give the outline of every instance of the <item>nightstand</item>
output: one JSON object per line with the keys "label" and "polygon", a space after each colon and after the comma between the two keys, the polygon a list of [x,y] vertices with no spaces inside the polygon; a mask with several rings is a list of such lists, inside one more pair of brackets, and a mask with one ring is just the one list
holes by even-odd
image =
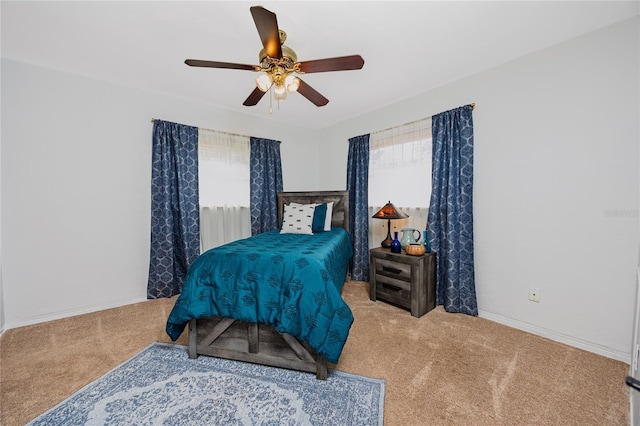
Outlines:
{"label": "nightstand", "polygon": [[432,252],[417,256],[413,256],[402,253],[392,253],[390,249],[379,247],[370,250],[370,299],[374,301],[381,300],[409,310],[414,317],[420,317],[435,307],[435,290],[436,254]]}

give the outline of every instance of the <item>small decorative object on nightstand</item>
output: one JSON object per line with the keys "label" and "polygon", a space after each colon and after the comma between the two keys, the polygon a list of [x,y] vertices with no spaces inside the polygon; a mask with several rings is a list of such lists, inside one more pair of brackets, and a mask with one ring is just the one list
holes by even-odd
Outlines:
{"label": "small decorative object on nightstand", "polygon": [[431,252],[431,246],[428,237],[428,231],[426,230],[424,231],[423,232],[423,244],[427,253]]}
{"label": "small decorative object on nightstand", "polygon": [[436,253],[426,253],[417,257],[400,253],[392,253],[389,249],[381,248],[370,249],[370,299],[374,301],[379,299],[411,311],[411,316],[420,317],[435,307],[435,285]]}
{"label": "small decorative object on nightstand", "polygon": [[398,239],[398,232],[394,232],[394,238],[392,242],[391,241],[390,251],[393,253],[401,253],[401,243]]}
{"label": "small decorative object on nightstand", "polygon": [[420,244],[407,244],[405,247],[405,253],[408,255],[416,256],[420,256],[424,254],[426,252],[425,247],[424,245]]}

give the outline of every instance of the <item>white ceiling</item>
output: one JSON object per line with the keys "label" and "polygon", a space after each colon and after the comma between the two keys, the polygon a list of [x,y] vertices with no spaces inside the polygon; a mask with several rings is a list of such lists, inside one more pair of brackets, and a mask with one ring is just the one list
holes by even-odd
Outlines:
{"label": "white ceiling", "polygon": [[[270,1],[262,3],[239,1],[103,1],[42,1],[3,1],[1,5],[1,57],[133,87],[194,99],[227,109],[319,129],[412,96],[613,23],[638,15],[640,2],[594,1],[469,1],[352,2]],[[257,65],[261,45],[249,8],[259,4],[276,13],[280,28],[288,33],[287,45],[296,51],[299,61],[357,54],[365,59],[363,70],[308,74],[302,78],[331,101],[320,109],[298,94],[292,94],[269,116],[269,97],[265,96],[254,108],[241,105],[255,86],[256,73],[249,71],[187,67],[183,61],[188,58]]]}

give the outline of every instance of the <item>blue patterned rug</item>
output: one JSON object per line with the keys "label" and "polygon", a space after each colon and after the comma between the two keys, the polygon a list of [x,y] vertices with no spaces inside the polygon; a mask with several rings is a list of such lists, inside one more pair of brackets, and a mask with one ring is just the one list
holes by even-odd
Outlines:
{"label": "blue patterned rug", "polygon": [[330,369],[327,381],[317,380],[313,374],[203,356],[195,360],[189,360],[186,346],[154,343],[135,356],[77,392],[58,405],[32,421],[29,425],[268,425],[383,425],[384,380],[367,378]]}

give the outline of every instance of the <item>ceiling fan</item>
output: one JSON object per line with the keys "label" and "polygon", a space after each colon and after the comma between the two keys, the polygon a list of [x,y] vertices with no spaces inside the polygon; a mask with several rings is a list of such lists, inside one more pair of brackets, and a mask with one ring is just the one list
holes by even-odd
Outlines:
{"label": "ceiling fan", "polygon": [[262,43],[264,47],[259,54],[260,65],[252,65],[192,59],[184,60],[188,66],[245,70],[264,73],[256,79],[257,86],[242,104],[246,106],[254,106],[259,102],[266,92],[273,88],[274,99],[278,101],[285,99],[287,92],[297,92],[319,107],[325,105],[330,101],[294,74],[300,74],[361,69],[365,63],[361,55],[354,55],[298,62],[296,53],[290,48],[284,45],[286,38],[286,33],[278,28],[276,14],[260,6],[252,6],[250,10]]}

